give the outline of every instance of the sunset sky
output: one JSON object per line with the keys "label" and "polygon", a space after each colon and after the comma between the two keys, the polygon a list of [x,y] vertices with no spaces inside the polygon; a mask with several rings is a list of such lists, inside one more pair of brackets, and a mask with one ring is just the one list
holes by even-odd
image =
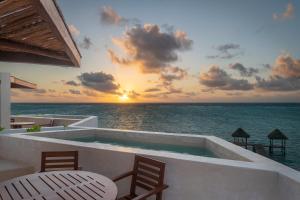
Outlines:
{"label": "sunset sky", "polygon": [[254,0],[250,1],[232,0],[184,0],[115,0],[111,1],[97,0],[57,0],[82,55],[81,68],[63,68],[65,67],[0,62],[0,71],[10,72],[17,77],[30,81],[38,85],[38,89],[33,91],[13,90],[12,97],[14,102],[300,102],[300,21],[299,17],[300,1],[270,0]]}

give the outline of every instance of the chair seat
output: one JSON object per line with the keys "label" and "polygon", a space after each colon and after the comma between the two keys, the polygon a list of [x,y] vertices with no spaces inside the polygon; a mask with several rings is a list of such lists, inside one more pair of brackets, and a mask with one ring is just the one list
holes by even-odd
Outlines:
{"label": "chair seat", "polygon": [[131,194],[124,196],[119,198],[118,200],[130,200],[138,196],[136,195],[129,195]]}

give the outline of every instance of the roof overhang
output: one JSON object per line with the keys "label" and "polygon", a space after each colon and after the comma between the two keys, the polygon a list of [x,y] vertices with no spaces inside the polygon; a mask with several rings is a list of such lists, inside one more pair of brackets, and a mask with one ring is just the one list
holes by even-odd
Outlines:
{"label": "roof overhang", "polygon": [[31,83],[27,81],[17,78],[13,76],[10,77],[11,84],[11,88],[18,88],[22,89],[20,88],[27,89],[36,89],[37,87],[37,85],[33,83]]}
{"label": "roof overhang", "polygon": [[0,61],[13,62],[21,62],[41,64],[59,65],[63,66],[80,67],[81,55],[72,37],[67,25],[59,8],[54,0],[0,0]]}

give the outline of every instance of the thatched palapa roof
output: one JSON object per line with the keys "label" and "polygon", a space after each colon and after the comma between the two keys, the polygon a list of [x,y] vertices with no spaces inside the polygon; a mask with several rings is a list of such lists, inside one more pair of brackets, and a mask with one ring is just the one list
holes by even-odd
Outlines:
{"label": "thatched palapa roof", "polygon": [[232,133],[232,137],[249,138],[251,136],[242,129],[243,128],[239,128],[234,132]]}
{"label": "thatched palapa roof", "polygon": [[62,66],[79,67],[80,65],[81,55],[73,39],[55,0],[0,0],[0,61],[43,64],[58,65]]}
{"label": "thatched palapa roof", "polygon": [[269,139],[275,139],[282,140],[286,140],[289,138],[283,134],[279,129],[276,129],[272,131],[268,136]]}

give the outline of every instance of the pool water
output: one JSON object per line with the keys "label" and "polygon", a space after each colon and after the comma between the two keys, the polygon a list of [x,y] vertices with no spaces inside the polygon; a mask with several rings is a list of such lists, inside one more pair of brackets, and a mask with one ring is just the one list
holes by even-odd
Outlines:
{"label": "pool water", "polygon": [[205,148],[199,147],[190,146],[174,145],[167,144],[149,143],[140,142],[117,139],[100,137],[96,136],[92,136],[94,137],[84,137],[67,139],[67,140],[83,142],[92,143],[100,143],[114,145],[116,146],[127,147],[145,149],[161,151],[165,151],[184,154],[194,155],[199,156],[212,157],[217,158],[217,156],[211,151]]}

